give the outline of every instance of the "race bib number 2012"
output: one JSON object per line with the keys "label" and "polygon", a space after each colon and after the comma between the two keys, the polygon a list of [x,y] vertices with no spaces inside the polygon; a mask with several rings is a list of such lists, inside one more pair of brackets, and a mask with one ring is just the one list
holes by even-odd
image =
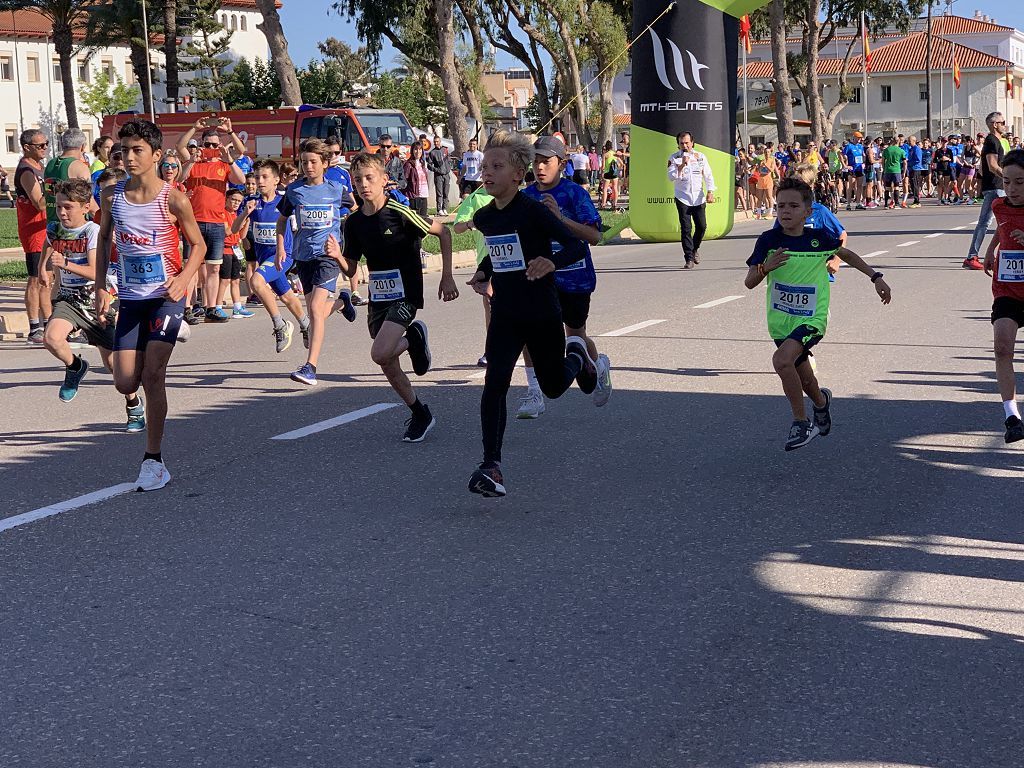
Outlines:
{"label": "race bib number 2012", "polygon": [[526,269],[525,259],[519,237],[517,233],[505,235],[499,235],[484,237],[488,255],[491,261],[494,272],[504,272],[521,271]]}
{"label": "race bib number 2012", "polygon": [[1024,251],[1000,251],[999,258],[997,278],[999,282],[1024,282]]}
{"label": "race bib number 2012", "polygon": [[790,285],[777,282],[772,285],[771,304],[773,310],[783,312],[790,315],[804,317],[812,317],[816,310],[816,285]]}

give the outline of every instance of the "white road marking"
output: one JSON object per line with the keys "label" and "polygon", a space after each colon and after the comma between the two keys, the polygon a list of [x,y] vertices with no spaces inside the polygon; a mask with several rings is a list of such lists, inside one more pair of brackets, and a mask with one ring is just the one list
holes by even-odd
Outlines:
{"label": "white road marking", "polygon": [[902,243],[899,244],[895,247],[906,247],[914,245],[919,243],[921,241],[917,240],[911,240],[913,241],[909,241]]}
{"label": "white road marking", "polygon": [[650,320],[598,335],[602,337],[616,337],[625,335],[637,330],[638,330],[662,323],[667,321],[663,319],[657,319],[653,320]]}
{"label": "white road marking", "polygon": [[968,228],[968,225],[963,225],[955,227],[954,226],[953,230],[963,230]]}
{"label": "white road marking", "polygon": [[885,250],[877,251],[866,254],[862,258],[866,259],[886,254],[889,251]]}
{"label": "white road marking", "polygon": [[937,233],[933,233],[926,236],[926,239],[935,238],[939,237],[946,233],[943,232],[935,232]]}
{"label": "white road marking", "polygon": [[345,414],[272,437],[271,440],[294,440],[338,426],[393,408],[397,407],[397,403],[379,403],[374,405]]}
{"label": "white road marking", "polygon": [[45,518],[92,504],[135,490],[135,483],[123,483],[102,489],[31,511],[0,520],[0,532],[4,531]]}
{"label": "white road marking", "polygon": [[694,306],[693,308],[698,309],[710,308],[719,305],[735,300],[743,298],[741,295],[731,295]]}

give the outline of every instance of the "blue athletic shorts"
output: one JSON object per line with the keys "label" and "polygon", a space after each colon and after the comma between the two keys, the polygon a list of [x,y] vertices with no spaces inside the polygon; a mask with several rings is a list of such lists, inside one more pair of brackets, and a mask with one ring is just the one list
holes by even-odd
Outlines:
{"label": "blue athletic shorts", "polygon": [[339,263],[335,260],[326,256],[320,256],[310,260],[296,262],[295,269],[302,286],[303,293],[309,295],[317,286],[333,294],[337,292],[337,284],[341,271]]}
{"label": "blue athletic shorts", "polygon": [[144,350],[149,342],[157,341],[175,345],[184,314],[184,299],[175,303],[165,296],[150,299],[134,300],[120,299],[118,316],[114,331],[113,350]]}
{"label": "blue athletic shorts", "polygon": [[287,256],[282,269],[278,270],[275,265],[275,260],[271,259],[261,262],[255,272],[260,275],[265,281],[270,286],[277,296],[282,296],[292,289],[286,274],[291,268],[294,262],[291,256]]}

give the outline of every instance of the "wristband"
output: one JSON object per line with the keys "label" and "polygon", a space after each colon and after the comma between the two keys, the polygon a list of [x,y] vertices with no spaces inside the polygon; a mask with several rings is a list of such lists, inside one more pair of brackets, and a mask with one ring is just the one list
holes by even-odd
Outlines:
{"label": "wristband", "polygon": [[871,282],[874,284],[879,279],[883,277],[883,273],[875,271],[873,274],[870,278]]}

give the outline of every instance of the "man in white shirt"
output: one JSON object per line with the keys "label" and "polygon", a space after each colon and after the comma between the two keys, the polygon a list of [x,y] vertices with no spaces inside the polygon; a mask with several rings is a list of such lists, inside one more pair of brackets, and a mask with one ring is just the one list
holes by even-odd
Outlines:
{"label": "man in white shirt", "polygon": [[463,200],[481,186],[481,166],[483,159],[483,153],[478,150],[478,143],[476,139],[470,139],[468,151],[464,152],[461,159],[461,176],[459,180],[460,194]]}
{"label": "man in white shirt", "polygon": [[704,154],[694,150],[692,134],[684,131],[677,135],[679,150],[671,155],[668,161],[668,177],[674,184],[674,195],[680,223],[682,246],[685,260],[684,269],[691,269],[700,262],[699,249],[707,228],[705,207],[706,203],[714,203],[714,192],[716,188],[709,162]]}
{"label": "man in white shirt", "polygon": [[577,150],[569,156],[574,169],[573,180],[578,184],[586,188],[589,186],[590,169],[589,162],[589,157],[583,145],[578,145]]}

